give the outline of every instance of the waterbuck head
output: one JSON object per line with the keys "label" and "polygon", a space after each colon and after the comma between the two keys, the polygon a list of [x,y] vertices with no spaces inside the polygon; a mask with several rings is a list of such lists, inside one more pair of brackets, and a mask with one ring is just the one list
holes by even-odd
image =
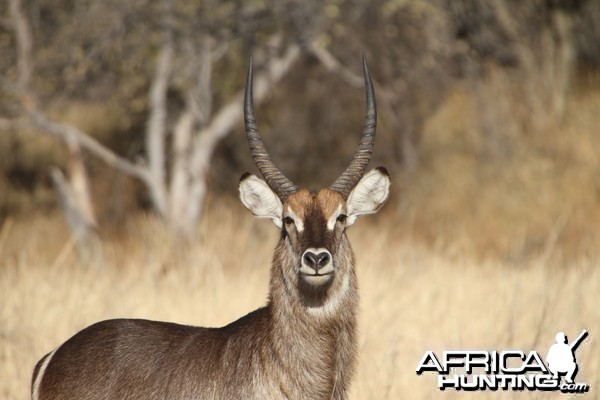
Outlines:
{"label": "waterbuck head", "polygon": [[252,61],[249,65],[244,105],[246,133],[253,159],[265,180],[260,179],[248,172],[242,176],[239,189],[242,202],[256,217],[270,218],[281,230],[281,237],[275,253],[274,266],[279,265],[286,290],[298,298],[302,304],[308,307],[319,307],[342,295],[354,278],[353,255],[346,236],[346,229],[354,223],[360,215],[376,213],[389,195],[389,177],[385,168],[379,167],[365,174],[365,170],[372,154],[376,131],[376,107],[374,89],[364,54],[363,63],[366,97],[366,116],[359,146],[349,166],[331,186],[313,192],[298,187],[283,174],[272,161],[263,144],[257,128],[254,114],[252,88],[253,82]]}

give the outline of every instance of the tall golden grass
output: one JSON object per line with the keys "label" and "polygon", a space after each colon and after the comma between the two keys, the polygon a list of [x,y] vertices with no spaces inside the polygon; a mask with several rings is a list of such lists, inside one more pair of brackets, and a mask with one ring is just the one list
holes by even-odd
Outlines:
{"label": "tall golden grass", "polygon": [[[85,326],[99,320],[118,317],[143,318],[217,327],[233,320],[265,303],[270,259],[277,236],[276,228],[266,221],[255,220],[239,206],[227,205],[218,207],[213,204],[191,244],[179,245],[166,233],[162,224],[150,217],[141,216],[124,226],[125,235],[117,239],[105,238],[102,258],[84,266],[79,262],[61,217],[56,215],[30,220],[7,220],[0,231],[0,399],[28,399],[31,372],[38,359]],[[361,291],[359,364],[351,395],[351,399],[425,399],[438,397],[514,398],[515,392],[484,393],[440,392],[432,375],[416,376],[415,367],[426,350],[465,349],[519,349],[546,352],[559,330],[573,337],[584,328],[591,330],[590,338],[578,350],[579,380],[591,384],[590,398],[595,397],[600,383],[600,342],[596,339],[600,326],[596,295],[600,290],[600,271],[597,257],[560,265],[550,259],[532,261],[518,266],[507,266],[494,261],[476,262],[468,255],[453,254],[450,260],[442,254],[405,242],[386,218],[376,216],[358,222],[349,232],[357,257]],[[523,396],[533,398],[555,398],[557,393],[525,392]]]}

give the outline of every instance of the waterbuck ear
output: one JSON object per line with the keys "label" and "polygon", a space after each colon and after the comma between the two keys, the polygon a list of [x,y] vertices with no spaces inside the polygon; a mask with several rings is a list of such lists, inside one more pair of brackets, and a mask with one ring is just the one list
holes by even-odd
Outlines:
{"label": "waterbuck ear", "polygon": [[390,181],[388,171],[383,167],[379,167],[366,173],[353,189],[349,195],[347,201],[347,208],[348,212],[347,227],[356,221],[358,216],[366,214],[371,214],[377,212],[381,207],[387,198],[389,194]]}
{"label": "waterbuck ear", "polygon": [[282,224],[282,213],[283,207],[279,198],[271,189],[266,182],[249,173],[246,173],[241,177],[239,186],[240,198],[245,207],[249,210],[256,216],[260,218],[271,218],[274,224],[281,228]]}

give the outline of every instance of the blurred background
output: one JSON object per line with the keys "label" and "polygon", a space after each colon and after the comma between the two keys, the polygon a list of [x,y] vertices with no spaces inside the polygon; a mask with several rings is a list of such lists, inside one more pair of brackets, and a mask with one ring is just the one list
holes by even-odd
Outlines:
{"label": "blurred background", "polygon": [[[378,141],[372,166],[386,165],[392,173],[395,193],[387,210],[410,238],[433,246],[467,245],[479,254],[512,258],[539,254],[550,239],[571,255],[589,252],[598,241],[600,183],[598,126],[600,46],[600,5],[594,1],[340,1],[309,2],[163,1],[103,2],[11,1],[4,4],[0,38],[2,80],[0,157],[0,219],[51,212],[61,203],[72,220],[82,219],[100,233],[118,234],[123,221],[143,211],[157,214],[178,234],[191,235],[206,207],[205,198],[236,197],[238,175],[247,170],[255,172],[243,135],[240,113],[227,107],[239,107],[249,57],[253,55],[257,73],[264,75],[265,87],[256,94],[259,125],[269,151],[285,173],[300,184],[316,188],[330,183],[343,171],[355,149],[363,122],[364,98],[360,55],[366,52],[376,84],[379,113]],[[71,127],[80,133],[73,139],[69,133]],[[84,170],[78,173],[78,156]],[[117,164],[120,158],[132,165]]]}
{"label": "blurred background", "polygon": [[[600,210],[600,2],[593,0],[415,0],[235,1],[134,0],[130,1],[8,0],[0,4],[0,366],[0,398],[26,398],[29,375],[36,360],[82,327],[100,318],[132,316],[206,325],[225,323],[264,303],[269,259],[278,234],[266,221],[254,222],[237,200],[237,182],[243,171],[256,173],[244,135],[241,104],[249,56],[253,57],[255,76],[255,108],[263,140],[276,164],[294,183],[314,189],[331,184],[348,164],[359,141],[365,106],[361,54],[365,51],[375,83],[378,109],[378,134],[371,166],[386,165],[392,177],[393,193],[380,215],[361,222],[350,234],[363,270],[363,347],[370,350],[361,363],[353,398],[394,398],[401,392],[430,399],[436,386],[427,380],[427,392],[414,392],[414,367],[424,351],[452,346],[542,346],[559,330],[600,327],[593,296],[599,288]],[[531,316],[518,315],[518,298],[531,299]],[[435,315],[452,320],[433,333],[429,328]],[[239,272],[251,270],[256,284],[244,295],[248,283]],[[600,360],[593,360],[585,377],[599,376]],[[503,295],[487,304],[480,299],[499,290]],[[236,307],[225,293],[235,293],[245,299]],[[376,380],[368,373],[375,364],[380,372]],[[370,338],[370,330],[389,335]],[[455,288],[469,289],[458,299]],[[473,312],[481,322],[472,327]]]}

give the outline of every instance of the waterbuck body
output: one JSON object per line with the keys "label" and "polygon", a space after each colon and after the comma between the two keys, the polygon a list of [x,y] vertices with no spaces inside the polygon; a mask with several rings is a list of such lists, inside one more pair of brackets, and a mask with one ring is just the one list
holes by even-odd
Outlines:
{"label": "waterbuck body", "polygon": [[389,191],[389,179],[385,169],[379,168],[364,174],[373,148],[376,114],[373,88],[366,63],[363,57],[367,98],[367,114],[360,145],[349,167],[330,187],[314,192],[298,188],[279,171],[266,152],[256,128],[252,103],[252,63],[249,69],[245,101],[246,133],[254,160],[265,180],[247,173],[240,180],[240,197],[244,205],[257,217],[269,218],[282,230],[272,261],[268,304],[221,328],[202,328],[146,320],[122,319],[99,322],[81,331],[39,361],[34,370],[32,384],[32,399],[345,399],[356,364],[356,319],[358,295],[354,258],[345,230],[361,215],[376,212],[387,198]]}

